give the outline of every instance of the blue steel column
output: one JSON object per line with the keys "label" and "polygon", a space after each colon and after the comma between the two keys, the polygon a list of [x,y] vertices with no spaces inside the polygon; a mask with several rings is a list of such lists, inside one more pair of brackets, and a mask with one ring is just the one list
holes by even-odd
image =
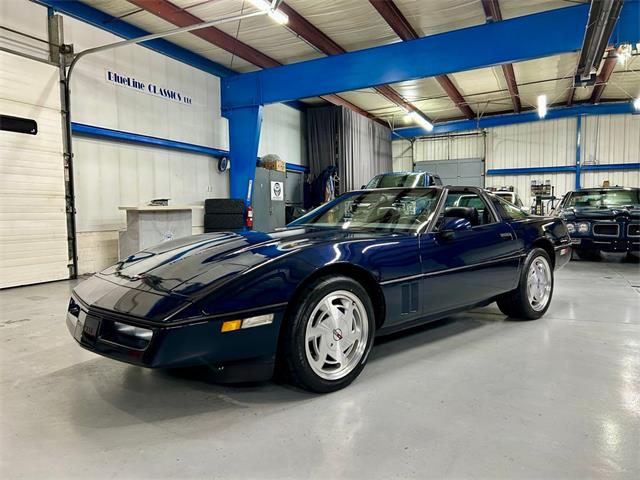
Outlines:
{"label": "blue steel column", "polygon": [[576,151],[575,174],[576,175],[575,182],[575,186],[576,190],[581,189],[581,137],[582,119],[582,115],[577,115],[576,140]]}
{"label": "blue steel column", "polygon": [[223,115],[229,120],[230,172],[230,198],[243,199],[248,207],[251,203],[252,187],[254,182],[262,117],[262,106],[249,106],[251,107],[236,108],[223,111]]}

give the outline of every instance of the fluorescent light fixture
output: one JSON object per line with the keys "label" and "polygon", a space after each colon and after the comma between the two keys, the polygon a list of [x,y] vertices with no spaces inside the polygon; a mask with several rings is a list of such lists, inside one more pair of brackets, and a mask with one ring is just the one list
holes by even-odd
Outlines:
{"label": "fluorescent light fixture", "polygon": [[271,19],[280,24],[287,24],[289,19],[286,14],[279,10],[273,10],[270,2],[263,0],[248,0],[253,6],[262,11],[266,12]]}
{"label": "fluorescent light fixture", "polygon": [[640,112],[640,96],[636,98],[633,103],[633,106],[635,110]]}
{"label": "fluorescent light fixture", "polygon": [[423,115],[416,111],[412,111],[409,115],[413,121],[414,120],[417,123],[424,129],[429,132],[430,132],[434,129],[434,125]]}
{"label": "fluorescent light fixture", "polygon": [[545,95],[539,95],[537,98],[537,110],[539,118],[544,118],[547,114],[547,96]]}
{"label": "fluorescent light fixture", "polygon": [[286,14],[279,10],[273,10],[268,12],[268,16],[277,23],[283,25],[287,24],[289,20],[289,18]]}
{"label": "fluorescent light fixture", "polygon": [[271,4],[265,0],[249,0],[250,5],[251,4],[258,9],[262,11],[270,11],[271,9]]}

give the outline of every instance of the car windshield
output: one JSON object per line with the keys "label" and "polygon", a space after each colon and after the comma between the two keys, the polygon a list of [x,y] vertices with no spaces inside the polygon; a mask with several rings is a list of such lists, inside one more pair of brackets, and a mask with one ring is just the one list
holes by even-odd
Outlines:
{"label": "car windshield", "polygon": [[571,193],[565,206],[568,207],[585,207],[598,208],[615,207],[639,205],[640,203],[639,194],[640,190],[636,189],[632,190],[621,190],[580,191]]}
{"label": "car windshield", "polygon": [[375,176],[366,186],[367,189],[399,187],[406,187],[410,188],[420,186],[422,173],[406,173],[404,174],[383,174]]}
{"label": "car windshield", "polygon": [[332,202],[319,207],[301,218],[289,224],[289,226],[300,226],[337,227],[347,230],[354,229],[379,229],[397,231],[414,231],[426,224],[432,217],[441,191],[429,188],[419,188],[417,189],[404,189],[346,193]]}

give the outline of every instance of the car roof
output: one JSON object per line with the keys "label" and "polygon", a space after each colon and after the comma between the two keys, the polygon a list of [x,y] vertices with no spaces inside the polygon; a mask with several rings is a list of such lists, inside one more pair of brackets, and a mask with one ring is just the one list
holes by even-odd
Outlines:
{"label": "car roof", "polygon": [[598,187],[582,188],[578,190],[574,190],[573,192],[580,192],[599,191],[618,190],[622,190],[631,191],[640,190],[640,188],[638,187],[628,187],[616,186],[613,186],[609,187]]}

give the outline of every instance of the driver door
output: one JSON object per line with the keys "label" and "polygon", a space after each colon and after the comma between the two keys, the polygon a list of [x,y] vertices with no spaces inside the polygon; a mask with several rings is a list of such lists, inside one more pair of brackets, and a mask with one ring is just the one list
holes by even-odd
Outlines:
{"label": "driver door", "polygon": [[[424,316],[457,309],[487,300],[512,289],[517,285],[517,276],[523,242],[517,238],[513,229],[498,216],[480,193],[448,191],[444,207],[440,213],[434,232],[423,234],[420,239],[423,279],[422,290],[425,296],[423,300]],[[471,214],[471,228],[457,231],[447,239],[439,230],[445,221],[448,207],[462,207]],[[461,209],[455,208],[458,213]]]}

